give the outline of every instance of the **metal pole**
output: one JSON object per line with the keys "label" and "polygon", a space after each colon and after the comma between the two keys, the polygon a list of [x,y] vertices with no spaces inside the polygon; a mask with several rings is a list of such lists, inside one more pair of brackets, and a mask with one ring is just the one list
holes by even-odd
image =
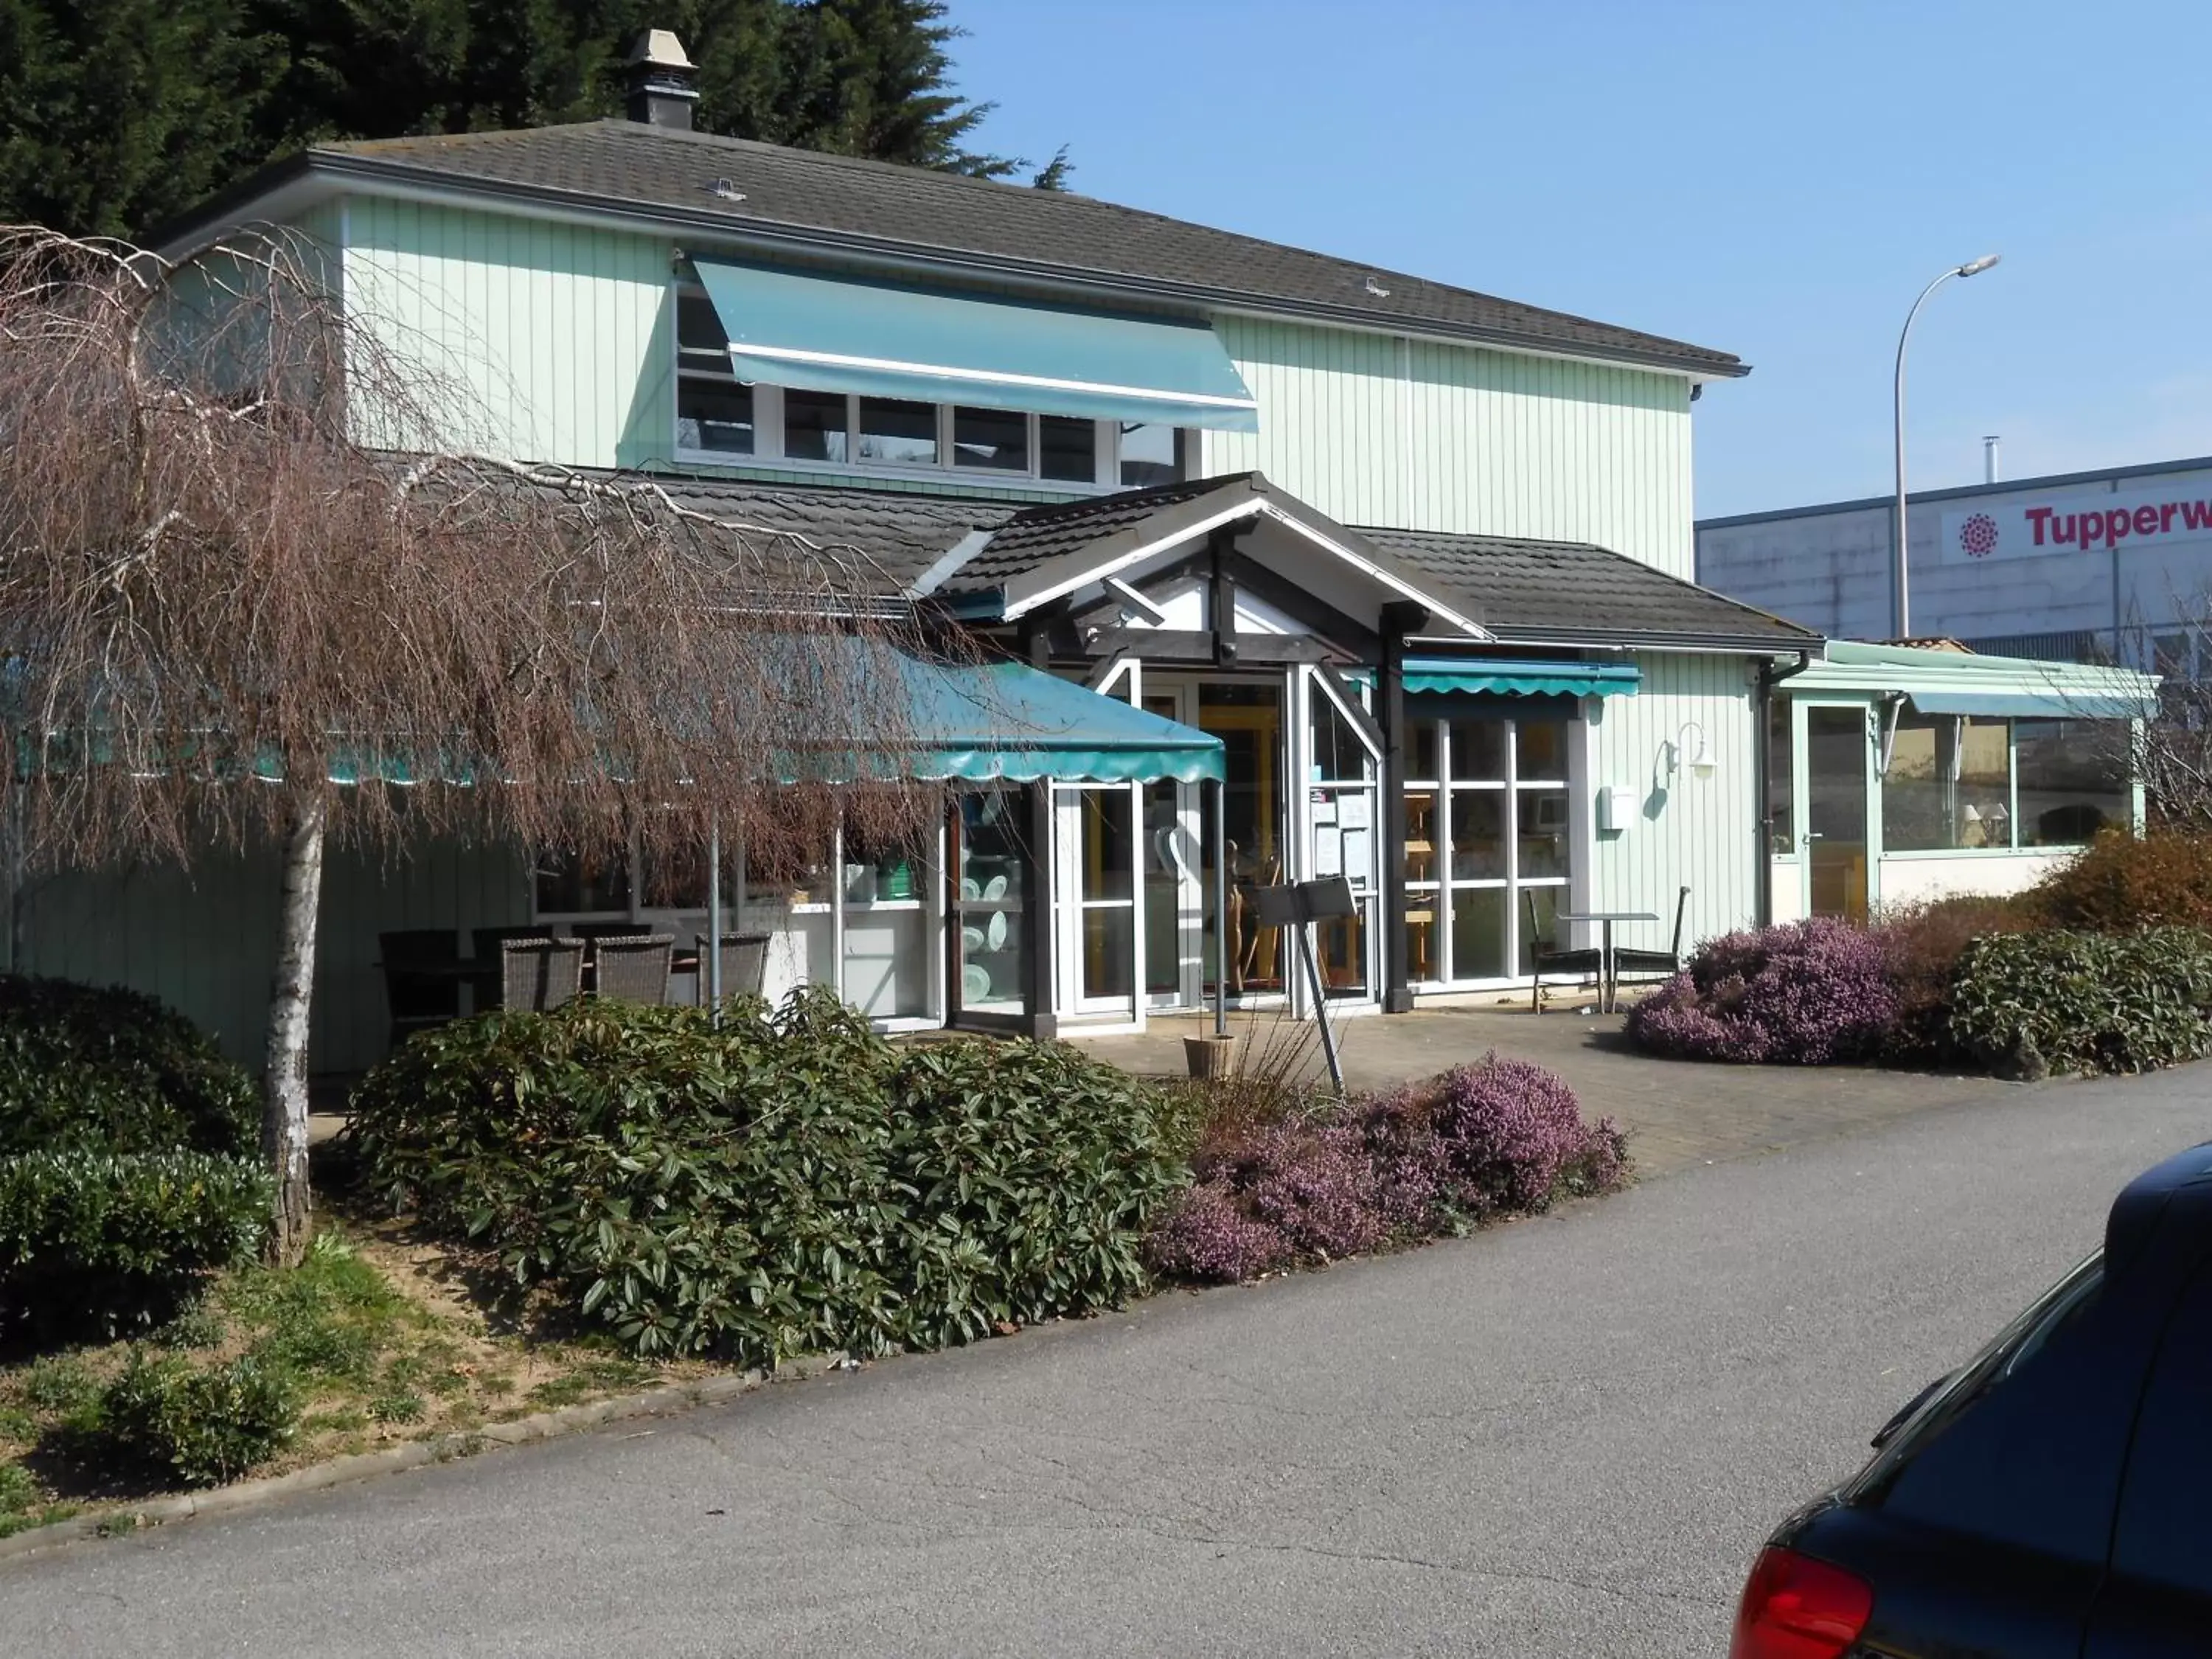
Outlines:
{"label": "metal pole", "polygon": [[710,814],[708,908],[708,939],[706,961],[700,965],[706,976],[710,1009],[710,1024],[718,1029],[721,1022],[722,984],[722,909],[720,882],[720,860],[719,811]]}
{"label": "metal pole", "polygon": [[1214,1035],[1218,1038],[1228,1036],[1226,1001],[1232,944],[1228,936],[1227,866],[1225,826],[1225,778],[1212,781],[1213,817],[1212,843],[1213,874],[1214,927],[1216,944],[1216,988],[1214,998]]}
{"label": "metal pole", "polygon": [[1311,924],[1302,922],[1291,928],[1315,1002],[1315,1012],[1326,1061],[1335,1092],[1340,1098],[1345,1093],[1345,1083],[1336,1042],[1327,1013],[1325,994],[1316,952],[1310,938]]}
{"label": "metal pole", "polygon": [[1905,441],[1905,365],[1910,333],[1919,310],[1937,289],[1951,278],[1973,276],[1997,264],[1999,256],[1990,255],[1943,271],[1924,288],[1908,313],[1897,347],[1893,386],[1893,432],[1896,500],[1893,537],[1893,637],[1900,641],[1911,637],[1906,479]]}

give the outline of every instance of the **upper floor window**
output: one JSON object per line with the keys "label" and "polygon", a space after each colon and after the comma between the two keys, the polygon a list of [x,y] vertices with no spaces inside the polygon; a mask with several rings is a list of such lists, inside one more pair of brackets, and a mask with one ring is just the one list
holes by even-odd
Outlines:
{"label": "upper floor window", "polygon": [[845,469],[969,473],[979,478],[1023,479],[1102,489],[1149,487],[1190,475],[1194,434],[1180,428],[778,386],[738,380],[730,369],[726,332],[703,291],[678,290],[677,445],[679,459],[726,463],[741,459]]}

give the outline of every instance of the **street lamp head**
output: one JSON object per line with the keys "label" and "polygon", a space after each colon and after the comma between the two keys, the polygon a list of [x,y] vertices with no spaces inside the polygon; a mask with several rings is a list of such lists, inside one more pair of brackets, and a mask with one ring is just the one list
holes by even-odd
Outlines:
{"label": "street lamp head", "polygon": [[2002,255],[1993,253],[1973,260],[1957,268],[1957,275],[1962,277],[1968,277],[1990,269],[2000,263]]}

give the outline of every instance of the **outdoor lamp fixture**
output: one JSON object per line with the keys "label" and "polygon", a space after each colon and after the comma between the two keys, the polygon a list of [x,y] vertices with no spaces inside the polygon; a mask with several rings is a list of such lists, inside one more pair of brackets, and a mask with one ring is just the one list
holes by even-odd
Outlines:
{"label": "outdoor lamp fixture", "polygon": [[1717,763],[1711,752],[1705,731],[1698,722],[1691,721],[1685,724],[1668,747],[1668,771],[1678,774],[1686,763],[1692,775],[1700,780],[1711,778],[1717,769]]}
{"label": "outdoor lamp fixture", "polygon": [[1941,285],[1954,277],[1972,277],[1998,264],[2002,255],[1990,254],[1943,271],[1923,289],[1910,310],[1899,337],[1895,363],[1893,423],[1896,506],[1893,544],[1893,638],[1902,641],[1911,637],[1908,566],[1907,515],[1905,445],[1905,364],[1908,339],[1919,309]]}

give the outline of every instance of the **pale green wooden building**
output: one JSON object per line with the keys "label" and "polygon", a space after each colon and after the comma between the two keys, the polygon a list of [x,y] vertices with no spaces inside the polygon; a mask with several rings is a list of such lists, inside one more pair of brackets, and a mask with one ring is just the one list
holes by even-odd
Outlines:
{"label": "pale green wooden building", "polygon": [[[806,880],[744,895],[744,924],[774,936],[766,989],[826,981],[890,1028],[1006,1020],[1042,1030],[1122,1030],[1224,989],[1249,1003],[1302,999],[1281,940],[1256,927],[1242,901],[1260,885],[1344,873],[1358,911],[1323,936],[1328,995],[1352,1010],[1528,984],[1539,946],[1590,943],[1593,910],[1650,912],[1620,942],[1656,948],[1744,925],[1774,907],[1767,729],[1777,683],[1825,657],[1817,635],[1692,585],[1692,407],[1702,387],[1747,372],[1729,354],[1094,201],[693,133],[678,65],[664,64],[623,121],[320,147],[248,179],[169,233],[173,255],[270,222],[310,243],[349,307],[446,388],[440,431],[363,435],[403,447],[457,447],[579,468],[652,471],[718,508],[866,549],[893,599],[973,629],[1023,659],[1211,735],[1225,757],[1231,894],[1213,890],[1210,821],[1195,781],[1062,779],[953,798],[938,846],[915,858],[835,845]],[[313,1042],[319,1070],[358,1070],[384,1049],[379,933],[626,916],[687,933],[701,906],[638,868],[584,878],[553,850],[438,845],[344,859],[331,871]],[[22,967],[154,989],[250,1054],[258,1040],[275,884],[265,859],[55,877],[20,897]]]}

